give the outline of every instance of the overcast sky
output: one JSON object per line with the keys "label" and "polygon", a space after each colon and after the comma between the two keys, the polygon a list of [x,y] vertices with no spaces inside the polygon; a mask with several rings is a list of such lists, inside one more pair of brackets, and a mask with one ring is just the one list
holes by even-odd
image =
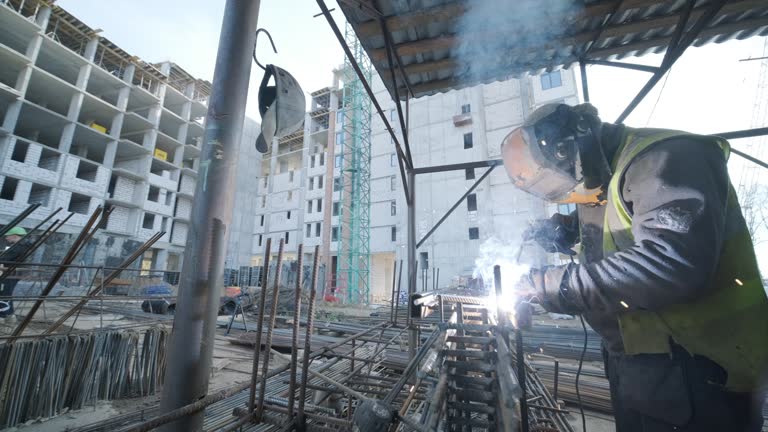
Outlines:
{"label": "overcast sky", "polygon": [[[752,38],[744,41],[733,41],[689,49],[627,120],[627,125],[674,128],[699,133],[713,133],[768,125],[768,92],[759,93],[760,72],[763,63],[762,87],[768,84],[765,62],[740,60],[768,55],[765,38]],[[224,0],[137,0],[129,1],[107,0],[58,0],[58,4],[92,27],[103,29],[103,35],[131,54],[150,62],[171,60],[199,78],[212,80]],[[260,38],[258,53],[263,63],[273,63],[286,69],[297,78],[305,91],[310,92],[331,84],[333,68],[343,63],[343,53],[324,18],[312,18],[320,11],[313,0],[261,0],[259,25],[272,34],[279,53],[273,54],[266,38]],[[591,100],[606,121],[613,121],[642,86],[651,74],[599,66],[588,67]],[[768,153],[768,140],[762,139],[732,141],[734,147],[749,151],[763,159]],[[262,71],[254,66],[247,114],[257,119],[256,94]],[[730,166],[733,183],[737,187],[746,165],[734,155]],[[649,55],[641,58],[630,58],[625,61],[659,65],[661,55]],[[768,272],[768,241],[759,245],[763,267]],[[338,9],[333,13],[341,26],[344,18]],[[336,7],[335,0],[327,0],[329,8]]]}

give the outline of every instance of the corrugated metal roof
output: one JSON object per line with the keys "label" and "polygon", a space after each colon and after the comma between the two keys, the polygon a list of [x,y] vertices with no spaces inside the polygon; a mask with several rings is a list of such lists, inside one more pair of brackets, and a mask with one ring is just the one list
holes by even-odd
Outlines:
{"label": "corrugated metal roof", "polygon": [[[534,74],[563,67],[567,68],[581,59],[615,60],[665,51],[673,37],[677,25],[689,4],[688,0],[432,0],[338,0],[340,6],[389,90],[394,97],[380,17],[384,17],[387,26],[415,97],[501,80],[527,73]],[[768,0],[731,0],[726,2],[695,40],[693,46],[768,34]],[[686,25],[688,31],[718,0],[693,0],[695,4]],[[404,83],[398,74],[401,99],[405,97]]]}

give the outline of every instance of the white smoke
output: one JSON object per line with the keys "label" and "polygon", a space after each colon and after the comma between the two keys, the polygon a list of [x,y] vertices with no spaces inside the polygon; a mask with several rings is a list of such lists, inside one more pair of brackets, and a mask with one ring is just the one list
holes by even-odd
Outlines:
{"label": "white smoke", "polygon": [[511,63],[540,56],[542,52],[530,52],[529,47],[545,47],[554,57],[557,46],[553,42],[562,37],[568,32],[570,25],[578,10],[583,7],[583,2],[575,0],[482,0],[468,2],[468,9],[461,17],[454,28],[455,35],[460,41],[453,51],[453,57],[457,59],[463,69],[460,74],[464,78],[474,81],[483,81],[491,77],[504,73],[512,75],[522,71],[509,70]]}
{"label": "white smoke", "polygon": [[[489,288],[489,301],[494,305],[500,302],[502,309],[512,312],[517,300],[514,288],[523,275],[527,274],[532,269],[530,265],[518,262],[518,255],[521,244],[519,240],[516,244],[505,242],[495,237],[491,237],[481,244],[478,255],[475,261],[474,277],[482,277],[485,286]],[[493,270],[495,265],[500,265],[502,292],[502,298],[496,298],[495,294]]]}

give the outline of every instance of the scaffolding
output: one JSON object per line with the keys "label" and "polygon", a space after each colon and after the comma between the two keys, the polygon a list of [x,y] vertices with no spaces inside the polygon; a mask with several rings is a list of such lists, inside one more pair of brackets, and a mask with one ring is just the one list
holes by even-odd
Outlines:
{"label": "scaffolding", "polygon": [[[345,59],[343,74],[343,95],[339,118],[342,132],[336,142],[340,145],[338,165],[340,169],[340,229],[337,266],[337,284],[341,298],[346,304],[368,304],[370,291],[370,196],[371,102],[349,59]],[[367,81],[371,80],[371,63],[351,26],[347,25],[345,31],[345,37]]]}

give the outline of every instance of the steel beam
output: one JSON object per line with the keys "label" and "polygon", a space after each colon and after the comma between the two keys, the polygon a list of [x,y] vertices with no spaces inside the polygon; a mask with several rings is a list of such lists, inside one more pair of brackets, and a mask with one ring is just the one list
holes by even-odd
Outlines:
{"label": "steel beam", "polygon": [[477,187],[494,169],[497,165],[493,165],[479,178],[473,184],[457,201],[443,216],[418,243],[416,246],[417,250],[434,232],[452,213]]}
{"label": "steel beam", "polygon": [[720,0],[713,3],[705,13],[700,17],[692,28],[683,36],[683,31],[695,1],[691,1],[688,7],[681,17],[661,65],[658,70],[647,82],[616,120],[615,123],[622,123],[634,110],[645,97],[669,70],[676,61],[693,42],[698,35],[717,14],[727,1]]}
{"label": "steel beam", "polygon": [[412,171],[416,174],[427,174],[432,173],[453,171],[469,169],[489,167],[503,165],[503,160],[498,159],[484,161],[472,162],[444,165],[416,168]]}
{"label": "steel beam", "polygon": [[[260,0],[227,0],[224,12],[212,87],[205,124],[205,131],[200,160],[200,173],[193,205],[189,237],[186,245],[173,330],[170,342],[168,364],[173,365],[166,375],[160,411],[166,413],[206,397],[215,335],[216,317],[223,286],[224,251],[228,234],[226,230],[231,222],[234,203],[237,158],[245,112],[259,12]],[[203,416],[200,411],[164,426],[163,431],[196,431],[202,428]]]}
{"label": "steel beam", "polygon": [[590,102],[587,76],[586,65],[584,61],[580,61],[579,64],[580,69],[581,81],[583,97],[585,102]]}
{"label": "steel beam", "polygon": [[384,19],[382,16],[379,20],[382,32],[384,36],[385,47],[387,54],[388,68],[389,66],[393,89],[395,96],[395,102],[404,142],[406,154],[410,167],[414,166],[412,154],[410,148],[408,133],[400,98],[393,60],[393,57],[397,55],[392,47],[391,35],[388,30]]}
{"label": "steel beam", "polygon": [[737,131],[733,131],[713,134],[713,135],[727,139],[736,139],[753,137],[762,136],[768,135],[768,127],[761,128],[757,128]]}
{"label": "steel beam", "polygon": [[582,62],[591,65],[597,65],[614,67],[640,71],[654,73],[658,72],[659,67],[655,66],[645,65],[633,63],[621,62],[602,60],[591,59],[587,59]]}
{"label": "steel beam", "polygon": [[417,247],[416,240],[416,229],[415,225],[416,213],[415,207],[416,201],[415,172],[412,170],[408,172],[408,183],[412,185],[411,192],[410,201],[408,205],[407,242],[408,282],[407,286],[408,290],[408,294],[407,321],[409,329],[409,342],[408,346],[409,352],[409,358],[413,359],[416,353],[417,337],[417,332],[412,323],[410,316],[410,304],[412,296],[416,293],[417,276],[416,261],[416,251]]}
{"label": "steel beam", "polygon": [[413,167],[408,160],[403,151],[399,141],[371,88],[360,68],[344,38],[339,28],[323,0],[316,0],[317,3],[345,53],[357,75],[380,116],[386,128],[390,134],[395,144],[397,155],[404,160],[408,169],[412,169]]}

